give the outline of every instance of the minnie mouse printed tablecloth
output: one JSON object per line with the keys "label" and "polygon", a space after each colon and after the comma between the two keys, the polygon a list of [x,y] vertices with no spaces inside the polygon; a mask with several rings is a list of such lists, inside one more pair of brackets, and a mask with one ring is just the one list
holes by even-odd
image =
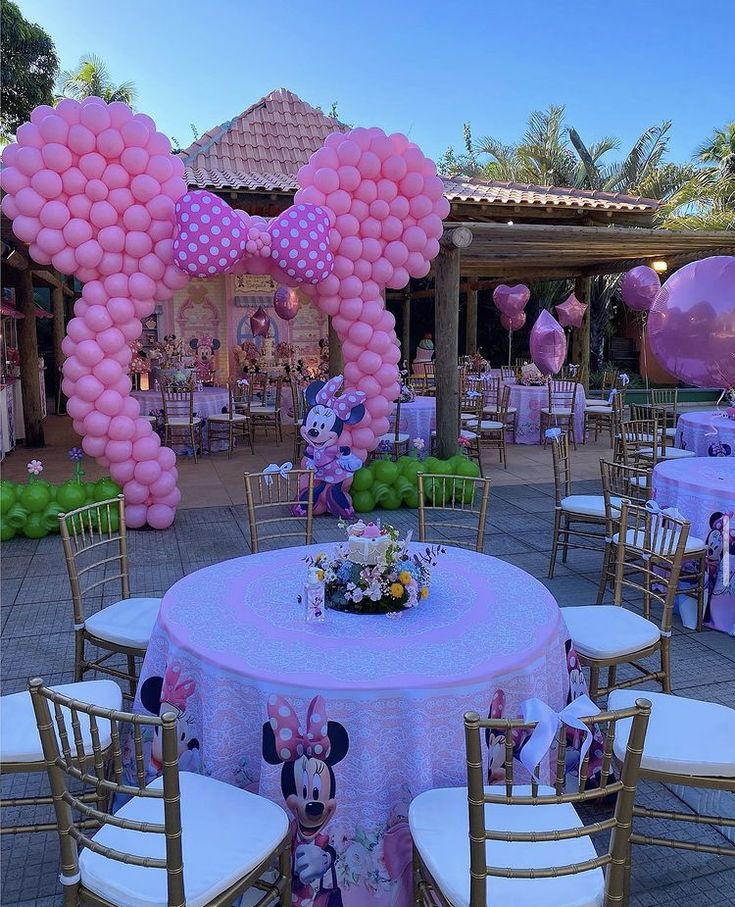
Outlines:
{"label": "minnie mouse printed tablecloth", "polygon": [[[434,571],[430,596],[421,606],[396,618],[329,612],[324,623],[307,623],[297,599],[305,578],[304,555],[320,548],[282,549],[232,560],[197,571],[175,584],[165,596],[143,666],[135,709],[156,713],[173,710],[179,717],[181,769],[202,772],[283,804],[291,817],[293,848],[293,903],[299,907],[324,907],[328,905],[406,907],[411,903],[411,841],[407,819],[410,799],[428,788],[465,785],[463,714],[472,708],[485,715],[517,717],[521,701],[537,696],[558,711],[587,689],[556,601],[541,583],[511,564],[470,551],[448,547]],[[488,780],[498,781],[504,756],[504,739],[488,737],[486,753]],[[161,765],[158,739],[147,739],[149,772],[154,776]],[[575,772],[581,740],[571,738],[569,772]],[[601,764],[601,742],[594,740],[590,767]],[[134,773],[134,753],[126,755]]]}
{"label": "minnie mouse printed tablecloth", "polygon": [[653,498],[662,507],[676,507],[691,524],[690,534],[705,541],[707,546],[704,625],[735,636],[735,458],[694,457],[659,462],[653,470]]}
{"label": "minnie mouse printed tablecloth", "polygon": [[721,411],[695,412],[681,414],[677,421],[675,436],[676,448],[693,450],[697,457],[735,457],[735,420],[729,419]]}

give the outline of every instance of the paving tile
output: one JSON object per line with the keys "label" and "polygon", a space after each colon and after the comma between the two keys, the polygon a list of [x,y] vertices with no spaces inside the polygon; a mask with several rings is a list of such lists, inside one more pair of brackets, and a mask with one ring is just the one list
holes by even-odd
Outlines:
{"label": "paving tile", "polygon": [[44,575],[35,575],[31,567],[23,581],[16,598],[17,603],[27,603],[51,601],[57,600],[62,596],[69,596],[69,581],[67,572]]}
{"label": "paving tile", "polygon": [[70,598],[50,602],[19,604],[14,606],[3,626],[2,635],[4,640],[14,639],[18,637],[43,635],[47,634],[50,627],[71,630],[73,626],[73,606]]}
{"label": "paving tile", "polygon": [[34,554],[38,547],[39,539],[29,539],[21,536],[17,536],[9,541],[2,542],[2,554],[3,558],[7,558],[15,556],[30,555]]}
{"label": "paving tile", "polygon": [[34,675],[44,675],[50,673],[72,675],[74,663],[74,638],[73,631],[56,631],[44,635],[24,636],[15,638],[11,644],[3,646],[2,673],[2,681],[21,678],[25,680]]}
{"label": "paving tile", "polygon": [[32,558],[32,554],[10,557],[3,557],[0,572],[3,580],[12,579],[22,579],[25,575]]}
{"label": "paving tile", "polygon": [[22,584],[23,580],[19,578],[7,578],[3,576],[0,586],[0,593],[2,597],[3,606],[9,607],[15,602]]}

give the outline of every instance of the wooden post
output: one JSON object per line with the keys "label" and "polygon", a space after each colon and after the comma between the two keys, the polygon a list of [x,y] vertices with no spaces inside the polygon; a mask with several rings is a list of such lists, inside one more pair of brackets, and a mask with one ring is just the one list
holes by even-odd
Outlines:
{"label": "wooden post", "polygon": [[579,301],[585,303],[588,307],[585,313],[581,327],[574,331],[573,352],[574,361],[580,365],[582,373],[585,390],[589,390],[590,366],[590,337],[591,315],[590,299],[591,295],[591,277],[576,277],[574,288],[574,294]]}
{"label": "wooden post", "polygon": [[343,374],[344,362],[342,351],[341,343],[336,331],[334,330],[331,316],[328,320],[329,363],[330,376]]}
{"label": "wooden post", "polygon": [[458,452],[459,408],[458,353],[460,269],[460,249],[469,246],[472,240],[472,233],[468,228],[458,227],[446,232],[442,238],[440,251],[436,260],[435,283],[435,373],[436,395],[436,453],[441,459],[452,456]]}
{"label": "wooden post", "polygon": [[405,361],[407,367],[410,371],[410,340],[411,298],[410,291],[408,287],[404,292],[402,303],[402,338],[401,342],[402,354],[402,361]]}
{"label": "wooden post", "polygon": [[17,293],[17,308],[25,317],[18,322],[18,338],[20,365],[20,377],[23,400],[25,435],[25,443],[27,447],[43,447],[45,442],[41,414],[42,413],[39,381],[38,354],[35,307],[33,291],[32,271],[30,266],[18,272]]}
{"label": "wooden post", "polygon": [[[65,335],[65,310],[64,287],[64,277],[56,272],[61,282],[61,286],[51,288],[51,295],[53,318],[52,331],[53,353],[53,365],[56,379],[60,384],[62,379],[61,368],[65,358],[62,349],[62,342]],[[60,388],[56,395],[57,402],[62,401],[61,411],[65,413],[65,406]]]}
{"label": "wooden post", "polygon": [[476,281],[469,281],[467,288],[466,332],[466,355],[474,355],[477,351],[478,306],[478,289]]}

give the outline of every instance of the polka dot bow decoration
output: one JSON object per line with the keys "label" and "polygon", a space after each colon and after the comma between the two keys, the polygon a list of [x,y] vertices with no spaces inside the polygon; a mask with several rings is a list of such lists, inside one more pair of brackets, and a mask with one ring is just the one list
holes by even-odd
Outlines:
{"label": "polka dot bow decoration", "polygon": [[232,208],[220,198],[205,190],[186,192],[176,204],[176,229],[173,245],[174,262],[180,270],[192,277],[207,277],[219,273],[229,273],[247,261],[261,259],[259,271],[268,271],[280,282],[286,276],[296,283],[317,284],[330,275],[334,266],[334,258],[329,248],[330,220],[327,211],[318,205],[306,204],[294,205],[269,223],[263,219]]}
{"label": "polka dot bow decoration", "polygon": [[307,710],[306,731],[301,731],[295,710],[285,698],[279,695],[272,695],[269,699],[267,709],[270,723],[274,733],[278,756],[284,762],[293,762],[302,756],[317,758],[323,760],[328,756],[331,744],[328,734],[328,724],[326,714],[326,704],[322,695],[313,698]]}
{"label": "polka dot bow decoration", "polygon": [[338,397],[338,393],[343,383],[343,376],[339,375],[328,380],[316,395],[316,403],[329,408],[335,412],[338,417],[344,421],[348,419],[352,410],[360,404],[365,402],[366,394],[361,391],[350,391]]}

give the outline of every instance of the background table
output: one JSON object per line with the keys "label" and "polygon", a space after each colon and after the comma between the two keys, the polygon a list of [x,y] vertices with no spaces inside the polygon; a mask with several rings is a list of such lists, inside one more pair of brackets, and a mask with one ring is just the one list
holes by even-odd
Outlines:
{"label": "background table", "polygon": [[[540,433],[541,410],[548,407],[548,389],[546,385],[538,386],[530,386],[518,384],[514,382],[502,382],[510,387],[509,405],[517,410],[517,426],[514,441],[519,444],[541,444]],[[584,443],[584,411],[586,402],[584,386],[578,383],[576,394],[576,403],[574,423],[574,435],[577,443]]]}
{"label": "background table", "polygon": [[[691,533],[707,542],[707,579],[705,591],[705,625],[735,635],[735,458],[689,458],[660,462],[653,470],[653,497],[661,507],[676,507],[691,523]],[[730,582],[724,583],[725,552],[729,553]],[[723,515],[730,515],[729,540],[724,532]]]}
{"label": "background table", "polygon": [[[195,415],[203,419],[204,423],[202,429],[202,446],[206,450],[208,446],[206,418],[210,416],[221,413],[227,410],[229,403],[229,394],[227,388],[211,387],[207,387],[194,392],[194,399],[193,406]],[[132,395],[140,404],[141,414],[146,416],[162,412],[163,403],[160,391],[149,390],[147,391],[133,391]],[[177,440],[174,450],[178,454],[191,454],[191,448],[183,441],[182,432],[177,432],[175,436]],[[227,445],[225,441],[215,441],[213,449],[225,449]]]}
{"label": "background table", "polygon": [[400,414],[400,432],[408,434],[411,442],[419,436],[424,442],[425,446],[424,450],[427,456],[431,448],[431,433],[435,430],[436,414],[436,401],[434,397],[428,396],[417,396],[414,401],[407,403],[401,403]]}
{"label": "background table", "polygon": [[718,411],[682,413],[677,420],[675,440],[676,447],[695,451],[697,457],[726,457],[735,456],[735,421],[725,417]]}
{"label": "background table", "polygon": [[[412,797],[430,787],[465,784],[463,713],[469,709],[513,717],[526,697],[541,697],[557,710],[586,689],[558,607],[549,590],[522,570],[494,558],[450,547],[435,569],[430,596],[420,607],[397,618],[328,612],[324,624],[306,623],[297,598],[306,574],[305,553],[321,550],[316,547],[274,551],[228,561],[191,574],[174,585],[165,596],[143,665],[136,710],[157,710],[162,688],[181,718],[181,764],[284,803],[292,816],[293,840],[318,867],[333,847],[335,876],[346,906],[408,907],[411,901],[411,846],[406,814]],[[295,822],[305,817],[304,783],[308,802],[322,805],[327,820],[314,837],[306,836]],[[320,759],[298,760],[287,748],[308,732],[327,764],[315,775]],[[320,887],[318,879],[310,885],[295,884],[294,903],[307,904]],[[495,781],[504,755],[501,741],[492,741],[489,773]],[[331,867],[323,876],[324,888],[332,888]]]}

